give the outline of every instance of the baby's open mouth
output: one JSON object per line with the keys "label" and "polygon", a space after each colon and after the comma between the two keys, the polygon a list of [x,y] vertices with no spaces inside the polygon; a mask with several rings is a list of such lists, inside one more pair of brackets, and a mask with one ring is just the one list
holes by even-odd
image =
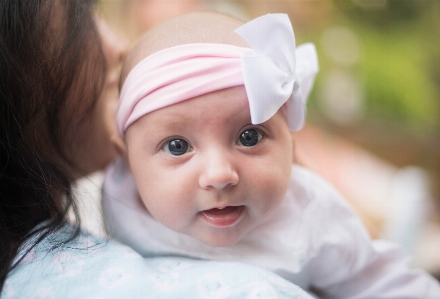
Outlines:
{"label": "baby's open mouth", "polygon": [[209,224],[220,227],[225,227],[234,225],[239,219],[244,209],[244,206],[229,206],[222,208],[215,208],[207,210],[201,211],[200,213],[204,220],[208,222]]}

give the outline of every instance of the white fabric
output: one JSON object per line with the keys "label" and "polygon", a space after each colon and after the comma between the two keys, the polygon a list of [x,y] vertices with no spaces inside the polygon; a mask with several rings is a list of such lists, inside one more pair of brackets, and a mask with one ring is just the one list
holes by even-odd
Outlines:
{"label": "white fabric", "polygon": [[172,231],[149,216],[137,199],[137,191],[132,177],[120,159],[108,169],[104,183],[103,204],[106,227],[114,237],[132,247],[144,256],[171,255],[179,255],[218,261],[238,261],[269,269],[306,290],[314,291],[322,298],[410,298],[429,299],[440,298],[440,286],[436,281],[421,270],[412,270],[408,268],[409,257],[393,244],[385,241],[371,241],[361,222],[346,205],[334,188],[318,176],[306,169],[299,166],[293,166],[290,187],[281,206],[271,219],[257,228],[235,245],[230,247],[211,247],[189,236]]}
{"label": "white fabric", "polygon": [[251,46],[252,50],[241,54],[241,61],[245,86],[249,102],[252,119],[252,123],[257,124],[263,123],[272,117],[283,104],[287,102],[288,117],[289,127],[293,130],[298,130],[303,126],[305,117],[305,104],[314,82],[315,77],[318,71],[318,61],[315,46],[310,43],[302,45],[296,49],[294,33],[289,19],[286,14],[268,14],[255,19],[243,25],[235,31]]}

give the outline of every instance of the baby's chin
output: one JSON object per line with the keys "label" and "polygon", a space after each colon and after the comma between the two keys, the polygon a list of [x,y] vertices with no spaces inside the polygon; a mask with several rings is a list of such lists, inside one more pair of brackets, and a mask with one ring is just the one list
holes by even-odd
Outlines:
{"label": "baby's chin", "polygon": [[231,238],[227,239],[216,238],[212,240],[198,240],[208,245],[215,247],[229,247],[234,245],[238,243],[242,238],[232,240]]}
{"label": "baby's chin", "polygon": [[201,242],[210,246],[217,247],[229,247],[234,245],[241,241],[248,232],[248,230],[245,232],[238,231],[237,229],[231,228],[226,228],[228,229],[223,229],[217,232],[208,234],[200,235],[202,234],[190,235],[195,238]]}

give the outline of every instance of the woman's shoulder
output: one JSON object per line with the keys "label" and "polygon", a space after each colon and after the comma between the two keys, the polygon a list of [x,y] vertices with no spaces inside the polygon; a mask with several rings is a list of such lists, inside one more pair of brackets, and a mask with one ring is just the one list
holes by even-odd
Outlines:
{"label": "woman's shoulder", "polygon": [[221,263],[177,257],[160,257],[145,259],[130,248],[112,240],[99,240],[87,234],[82,234],[75,242],[51,251],[51,243],[49,238],[31,250],[30,254],[9,274],[1,295],[1,299],[12,298],[145,298],[213,298],[217,297],[238,298],[249,298],[253,295],[261,293],[264,298],[277,298],[283,294],[288,294],[288,298],[310,298],[306,293],[294,285],[267,271],[239,263]]}
{"label": "woman's shoulder", "polygon": [[128,248],[111,240],[100,240],[88,234],[83,233],[72,241],[54,248],[53,247],[68,236],[67,234],[71,227],[67,226],[60,231],[46,238],[35,246],[8,275],[1,298],[79,298],[84,297],[93,298],[94,296],[101,297],[106,294],[104,290],[114,288],[128,278],[123,271],[128,267],[141,264],[142,258]]}

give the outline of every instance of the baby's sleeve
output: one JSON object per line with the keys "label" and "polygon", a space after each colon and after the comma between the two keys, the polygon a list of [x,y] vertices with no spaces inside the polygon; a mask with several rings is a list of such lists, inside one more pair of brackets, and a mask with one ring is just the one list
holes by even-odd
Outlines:
{"label": "baby's sleeve", "polygon": [[372,240],[361,221],[350,208],[338,192],[330,184],[318,178],[319,188],[314,188],[308,214],[313,215],[314,223],[310,225],[311,245],[312,254],[309,265],[309,273],[311,273],[311,287],[321,298],[354,299],[363,298],[367,299],[374,298],[440,299],[440,284],[424,270],[410,268],[411,257],[399,245],[383,240]]}

